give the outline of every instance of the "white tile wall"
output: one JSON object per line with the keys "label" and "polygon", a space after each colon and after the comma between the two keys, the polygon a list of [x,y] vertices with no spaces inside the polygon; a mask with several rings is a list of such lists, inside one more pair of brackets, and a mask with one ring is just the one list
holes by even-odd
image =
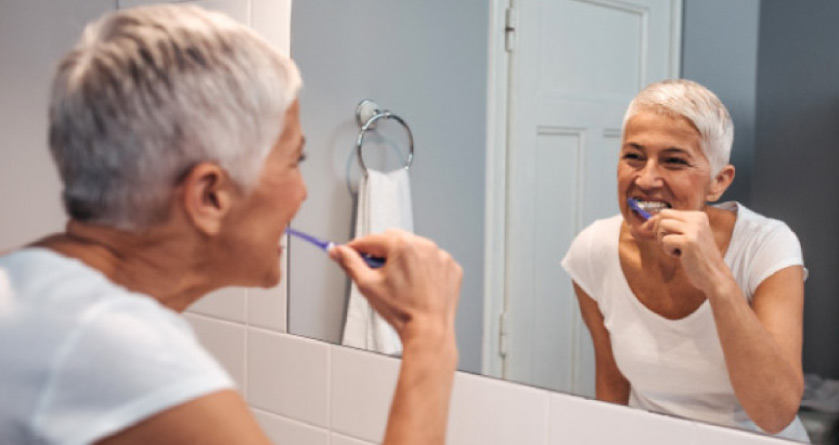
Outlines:
{"label": "white tile wall", "polygon": [[[247,351],[244,366],[247,370],[247,397],[259,422],[275,443],[326,445],[373,445],[381,442],[400,363],[397,359],[258,328],[250,327],[247,332]],[[465,373],[456,373],[447,436],[448,445],[532,445],[604,444],[687,445],[779,445],[787,442],[772,438],[665,416]],[[231,340],[218,333],[210,335],[205,331],[230,329],[231,322],[209,323],[210,319],[200,316],[189,316],[208,341],[225,343]],[[230,358],[236,356],[223,345],[210,348]]]}
{"label": "white tile wall", "polygon": [[703,424],[696,424],[696,444],[728,444],[730,443],[740,445],[777,445],[790,444],[790,441],[778,439],[772,437],[749,433],[729,428],[724,428]]}
{"label": "white tile wall", "polygon": [[279,444],[316,445],[330,445],[330,435],[328,430],[316,427],[268,412],[254,409],[254,413],[258,421],[272,442]]}
{"label": "white tile wall", "polygon": [[546,391],[470,374],[458,373],[455,379],[449,418],[450,423],[447,434],[448,442],[455,444],[485,444],[496,443],[512,444],[516,443],[542,445],[547,443],[549,395]]}
{"label": "white tile wall", "polygon": [[352,438],[338,434],[333,433],[331,445],[373,445],[375,442],[368,442]]}
{"label": "white tile wall", "polygon": [[190,322],[202,345],[212,353],[224,367],[242,391],[246,386],[246,327],[240,324],[194,314],[184,314]]}
{"label": "white tile wall", "polygon": [[552,394],[548,426],[550,444],[581,443],[626,443],[630,437],[631,443],[648,444],[679,444],[690,445],[694,443],[696,423],[606,403],[563,394]]}
{"label": "white tile wall", "polygon": [[247,305],[248,321],[250,325],[264,328],[278,332],[287,332],[287,317],[285,291],[285,285],[279,287],[268,289],[263,289],[253,288],[248,290]]}
{"label": "white tile wall", "polygon": [[247,358],[247,374],[248,384],[246,397],[250,405],[274,413],[299,420],[314,426],[329,427],[329,391],[330,345],[314,341],[252,328],[249,332]]}
{"label": "white tile wall", "polygon": [[380,441],[383,436],[387,417],[399,370],[399,361],[392,358],[346,347],[332,346],[332,359],[331,382],[332,390],[331,399],[332,429],[336,432],[373,442]]}

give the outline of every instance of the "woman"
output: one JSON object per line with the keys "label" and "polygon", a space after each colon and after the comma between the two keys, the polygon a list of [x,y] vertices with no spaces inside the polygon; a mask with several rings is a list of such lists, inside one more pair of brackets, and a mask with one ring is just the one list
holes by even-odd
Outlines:
{"label": "woman", "polygon": [[[734,167],[728,164],[734,129],[728,112],[716,96],[704,87],[688,80],[669,80],[649,85],[630,103],[624,121],[617,177],[620,215],[593,223],[576,237],[562,263],[571,276],[583,318],[591,334],[596,352],[596,398],[687,418],[775,434],[808,442],[807,435],[796,416],[803,390],[801,357],[804,267],[798,238],[784,223],[760,215],[735,202],[707,205],[718,200],[734,178]],[[642,212],[634,211],[628,200],[636,200]]]}
{"label": "woman", "polygon": [[[269,443],[227,374],[197,342],[181,312],[205,294],[222,286],[275,286],[280,279],[280,238],[307,194],[299,168],[304,142],[296,97],[301,83],[296,66],[254,33],[225,16],[184,5],[146,7],[114,13],[87,27],[79,44],[60,63],[54,80],[50,111],[50,148],[64,184],[63,200],[70,219],[65,233],[51,236],[0,259],[0,443],[238,443]],[[403,360],[385,443],[443,443],[447,408],[457,356],[454,338],[454,315],[462,271],[450,256],[428,241],[406,233],[394,232],[360,239],[332,250],[330,256],[341,264],[378,311],[396,328],[404,345]],[[366,268],[357,251],[388,258],[385,268]]]}

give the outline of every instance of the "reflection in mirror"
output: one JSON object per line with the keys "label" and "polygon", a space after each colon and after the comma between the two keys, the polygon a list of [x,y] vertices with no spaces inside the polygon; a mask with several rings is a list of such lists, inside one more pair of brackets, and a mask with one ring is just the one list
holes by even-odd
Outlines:
{"label": "reflection in mirror", "polygon": [[[589,397],[595,396],[595,362],[592,344],[568,277],[559,264],[577,233],[593,221],[619,214],[617,177],[623,113],[633,96],[648,83],[670,77],[692,78],[715,92],[730,111],[736,129],[731,158],[737,175],[720,201],[734,200],[759,213],[785,222],[800,239],[809,276],[805,283],[803,371],[839,379],[839,360],[832,339],[839,338],[839,300],[832,297],[839,291],[838,202],[831,196],[839,187],[837,140],[838,57],[832,49],[839,6],[827,0],[793,4],[779,0],[632,0],[549,0],[515,3],[514,33],[503,34],[506,2],[332,2],[309,0],[293,4],[292,53],[305,77],[300,109],[311,155],[304,168],[310,197],[293,226],[337,242],[352,237],[359,170],[353,149],[358,131],[353,112],[360,99],[373,98],[405,119],[415,134],[416,154],[410,174],[415,232],[433,239],[463,264],[465,274],[457,325],[461,369]],[[289,328],[292,333],[340,343],[349,288],[344,275],[319,253],[291,240]],[[398,168],[406,153],[406,139],[398,125],[383,125],[365,146],[365,162],[382,171]]]}

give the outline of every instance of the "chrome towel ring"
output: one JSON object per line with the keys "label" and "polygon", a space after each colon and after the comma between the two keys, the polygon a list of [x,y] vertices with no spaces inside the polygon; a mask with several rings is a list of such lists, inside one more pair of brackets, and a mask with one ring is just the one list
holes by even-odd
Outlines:
{"label": "chrome towel ring", "polygon": [[362,149],[365,133],[369,130],[375,129],[376,123],[381,119],[392,119],[396,121],[406,130],[409,141],[409,148],[408,155],[404,167],[407,171],[412,163],[414,152],[414,143],[411,129],[403,119],[387,110],[380,110],[377,104],[369,100],[364,100],[358,104],[356,111],[356,119],[358,124],[361,128],[357,138],[356,145],[357,155],[360,166],[365,177],[369,174],[363,159]]}

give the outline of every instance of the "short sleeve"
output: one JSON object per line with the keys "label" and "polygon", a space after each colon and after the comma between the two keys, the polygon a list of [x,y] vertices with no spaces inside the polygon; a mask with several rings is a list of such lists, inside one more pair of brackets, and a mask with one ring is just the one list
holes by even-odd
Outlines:
{"label": "short sleeve", "polygon": [[90,443],[122,430],[155,414],[204,395],[235,386],[229,376],[214,359],[201,347],[185,319],[154,301],[133,301],[122,299],[92,308],[85,315],[84,322],[67,338],[58,355],[49,380],[39,402],[34,421],[35,431],[40,431],[48,442],[65,443]]}
{"label": "short sleeve", "polygon": [[592,251],[592,243],[595,238],[596,229],[595,225],[591,225],[579,233],[574,239],[561,263],[562,266],[576,284],[592,298],[596,300],[599,293],[596,288],[597,281],[593,273],[593,268],[591,264],[593,258]]}
{"label": "short sleeve", "polygon": [[749,286],[750,294],[753,295],[759,285],[770,276],[780,270],[792,266],[804,266],[802,250],[798,237],[785,223],[774,220],[770,230],[760,238],[751,255],[751,267],[749,271]]}

